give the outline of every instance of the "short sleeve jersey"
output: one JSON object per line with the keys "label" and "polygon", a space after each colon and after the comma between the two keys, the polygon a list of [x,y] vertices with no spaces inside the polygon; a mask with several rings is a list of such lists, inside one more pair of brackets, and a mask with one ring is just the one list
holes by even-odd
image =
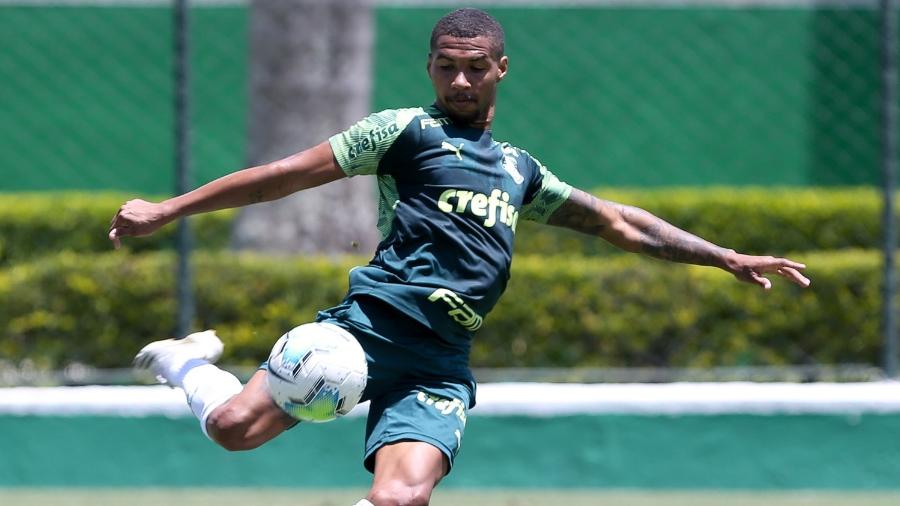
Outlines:
{"label": "short sleeve jersey", "polygon": [[506,287],[509,278],[514,237],[519,220],[525,219],[543,222],[567,199],[572,190],[524,150],[493,140],[491,131],[455,125],[445,114],[433,107],[386,110],[371,115],[328,140],[339,164],[347,176],[376,175],[379,194],[378,227],[383,237],[370,264],[351,270],[348,297],[366,295],[379,298],[432,329],[449,345],[468,351],[473,333],[482,326],[485,315],[493,308]]}

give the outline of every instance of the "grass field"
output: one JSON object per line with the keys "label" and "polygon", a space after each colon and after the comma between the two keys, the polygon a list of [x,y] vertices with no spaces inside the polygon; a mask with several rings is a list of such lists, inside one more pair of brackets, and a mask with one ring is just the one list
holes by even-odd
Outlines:
{"label": "grass field", "polygon": [[[606,505],[627,506],[813,506],[894,506],[900,503],[900,492],[863,493],[809,491],[792,492],[688,491],[652,491],[548,490],[518,490],[487,490],[481,491],[439,490],[434,494],[431,504],[435,506],[468,505],[487,506],[534,506],[543,505],[592,506]],[[12,506],[119,506],[125,504],[130,506],[187,505],[243,506],[263,504],[270,506],[350,506],[364,495],[366,490],[256,489],[66,489],[0,489],[0,504]]]}

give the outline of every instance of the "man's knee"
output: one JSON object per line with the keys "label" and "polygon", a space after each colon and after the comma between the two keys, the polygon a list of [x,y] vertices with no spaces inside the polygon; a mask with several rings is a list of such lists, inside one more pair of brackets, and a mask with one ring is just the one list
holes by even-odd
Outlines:
{"label": "man's knee", "polygon": [[240,451],[253,449],[259,446],[258,442],[251,440],[248,436],[248,432],[253,420],[252,411],[234,405],[234,403],[226,403],[212,412],[206,422],[206,426],[209,437],[215,442],[227,450],[232,451]]}
{"label": "man's knee", "polygon": [[427,485],[408,485],[401,482],[392,482],[379,486],[374,486],[370,492],[368,498],[375,506],[428,506],[432,491],[432,487]]}

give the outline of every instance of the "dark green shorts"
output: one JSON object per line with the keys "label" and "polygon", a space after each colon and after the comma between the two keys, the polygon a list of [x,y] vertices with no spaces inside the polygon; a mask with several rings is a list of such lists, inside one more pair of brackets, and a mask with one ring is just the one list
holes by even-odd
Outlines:
{"label": "dark green shorts", "polygon": [[366,353],[368,364],[368,381],[362,400],[371,400],[367,422],[364,466],[374,473],[374,455],[382,446],[401,441],[422,441],[437,447],[446,457],[451,468],[458,452],[465,429],[467,412],[474,405],[475,383],[468,366],[468,355],[444,343],[428,328],[404,315],[384,302],[368,297],[352,300],[319,314],[317,321],[331,323],[345,328],[357,338]]}

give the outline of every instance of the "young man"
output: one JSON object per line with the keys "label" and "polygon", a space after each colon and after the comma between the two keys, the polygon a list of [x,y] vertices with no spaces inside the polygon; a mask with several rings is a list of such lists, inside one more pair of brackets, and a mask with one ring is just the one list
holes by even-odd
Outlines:
{"label": "young man", "polygon": [[[350,332],[366,350],[370,374],[363,400],[371,400],[366,439],[365,466],[375,474],[371,490],[361,505],[427,504],[434,486],[449,472],[463,436],[467,409],[474,405],[475,384],[467,364],[472,336],[505,289],[509,273],[513,238],[519,219],[529,219],[596,235],[623,249],[668,260],[719,267],[743,281],[770,288],[766,273],[775,273],[803,287],[810,283],[801,273],[806,266],[788,259],[745,255],[715,245],[679,229],[640,209],[601,200],[563,183],[527,152],[493,139],[490,128],[494,117],[496,88],[508,71],[503,32],[496,20],[480,10],[462,9],[444,16],[434,28],[426,67],[436,93],[433,106],[385,111],[371,115],[326,142],[282,160],[232,173],[189,193],[158,203],[135,200],[124,203],[112,221],[108,237],[118,246],[120,237],[148,235],[178,217],[275,199],[344,177],[371,173],[378,177],[380,196],[379,226],[383,239],[370,263],[351,272],[349,293],[340,305],[320,313],[316,321],[334,324]],[[272,402],[266,390],[265,370],[257,372],[245,387],[233,376],[210,364],[221,354],[222,344],[211,331],[148,345],[136,358],[137,365],[151,368],[172,385],[183,388],[205,434],[229,451],[256,448],[296,423]],[[434,409],[439,398],[454,409]]]}

